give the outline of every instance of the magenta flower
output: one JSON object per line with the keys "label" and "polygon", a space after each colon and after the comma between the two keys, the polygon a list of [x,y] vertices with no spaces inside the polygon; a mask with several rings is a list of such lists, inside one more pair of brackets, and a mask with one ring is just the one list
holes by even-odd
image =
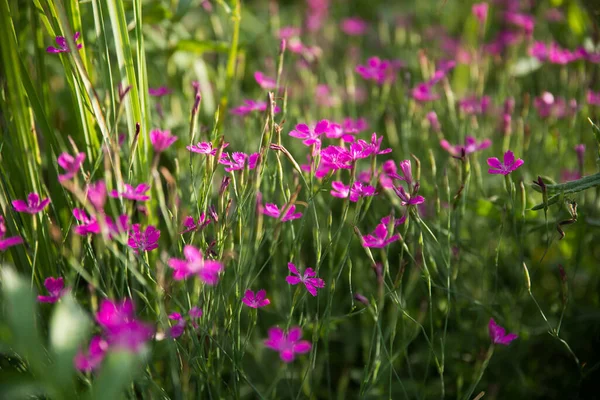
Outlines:
{"label": "magenta flower", "polygon": [[138,352],[145,343],[152,337],[154,332],[151,326],[134,318],[134,306],[131,300],[127,299],[114,302],[106,299],[101,302],[99,310],[96,315],[96,320],[103,329],[109,348],[123,349],[129,351]]}
{"label": "magenta flower", "polygon": [[600,92],[594,92],[590,90],[588,90],[586,94],[586,99],[588,104],[596,106],[600,106]]}
{"label": "magenta flower", "polygon": [[349,118],[345,118],[341,125],[335,124],[330,124],[330,129],[326,133],[326,137],[335,139],[339,138],[346,142],[353,142],[355,139],[355,135],[359,133],[368,129],[368,123],[364,118],[360,118],[356,120]]}
{"label": "magenta flower", "polygon": [[292,130],[289,135],[296,138],[303,139],[303,143],[307,146],[316,144],[320,144],[320,136],[328,132],[330,124],[328,120],[321,120],[316,124],[314,128],[310,128],[307,124],[300,124],[296,125],[295,130]]}
{"label": "magenta flower", "polygon": [[518,338],[518,335],[513,333],[507,334],[504,328],[498,325],[493,318],[491,318],[488,325],[489,334],[490,338],[494,344],[501,344],[506,346],[510,344],[514,340]]}
{"label": "magenta flower", "polygon": [[367,60],[367,65],[358,65],[355,70],[360,75],[366,80],[371,80],[380,85],[384,83],[393,81],[398,70],[404,66],[403,62],[399,60],[382,60],[378,57],[372,57]]}
{"label": "magenta flower", "polygon": [[113,238],[120,235],[125,232],[129,232],[129,217],[124,214],[117,217],[116,221],[106,215],[105,220],[108,230],[109,238]]}
{"label": "magenta flower", "polygon": [[254,72],[254,77],[256,81],[261,87],[262,88],[266,90],[274,90],[276,87],[276,80],[273,78],[267,76],[261,72],[259,71]]}
{"label": "magenta flower", "polygon": [[[57,45],[57,47],[50,46],[46,48],[47,53],[57,53],[70,52],[67,41],[64,36],[56,36],[55,40]],[[78,41],[80,37],[80,32],[75,32],[73,39],[74,43]],[[82,48],[82,44],[76,44],[78,50]]]}
{"label": "magenta flower", "polygon": [[192,231],[200,230],[206,227],[211,221],[211,219],[207,217],[206,213],[203,213],[202,212],[196,223],[192,216],[188,216],[184,219],[183,224],[185,228],[181,233],[182,234]]}
{"label": "magenta flower", "polygon": [[302,336],[302,331],[300,327],[296,326],[291,328],[287,335],[280,327],[273,327],[269,329],[268,334],[269,338],[264,341],[265,346],[271,349],[279,352],[281,360],[287,363],[293,362],[297,354],[303,354],[308,353],[311,349],[311,343],[305,340],[300,340]]}
{"label": "magenta flower", "polygon": [[421,83],[412,89],[411,94],[414,99],[419,102],[425,102],[434,101],[440,98],[438,94],[431,92],[432,85],[425,83]]}
{"label": "magenta flower", "polygon": [[75,176],[82,165],[86,157],[85,153],[81,152],[74,157],[69,154],[65,152],[60,154],[57,161],[59,166],[61,166],[66,172],[66,174],[60,175],[58,176],[59,182],[72,179]]}
{"label": "magenta flower", "polygon": [[402,206],[418,205],[424,203],[425,200],[423,196],[413,194],[412,195],[405,191],[403,186],[394,187],[395,194],[400,198]]}
{"label": "magenta flower", "polygon": [[103,210],[106,200],[107,192],[105,182],[102,180],[96,181],[98,182],[88,184],[87,187],[86,197],[94,207],[95,209],[99,211]]}
{"label": "magenta flower", "polygon": [[129,233],[128,246],[133,249],[134,253],[137,254],[144,251],[151,251],[158,248],[158,241],[160,236],[160,232],[155,226],[149,225],[143,232],[141,229],[140,224],[133,224]]}
{"label": "magenta flower", "polygon": [[290,262],[288,266],[289,271],[295,276],[290,275],[286,277],[286,281],[291,285],[296,285],[300,283],[304,284],[308,292],[313,296],[317,296],[317,289],[325,287],[325,283],[323,279],[315,277],[317,273],[311,268],[307,268],[304,274],[300,274],[294,264]]}
{"label": "magenta flower", "polygon": [[174,280],[183,280],[190,276],[195,275],[199,277],[201,281],[208,285],[214,286],[218,283],[219,277],[219,273],[224,270],[224,265],[219,261],[204,259],[202,252],[191,245],[186,245],[183,250],[185,259],[171,258],[168,262],[169,267],[174,268]]}
{"label": "magenta flower", "polygon": [[161,97],[169,94],[173,91],[172,90],[165,86],[159,86],[161,87],[153,88],[149,88],[148,91],[150,96],[159,97]]}
{"label": "magenta flower", "polygon": [[426,84],[430,86],[430,87],[434,85],[440,81],[447,76],[450,71],[456,66],[456,61],[452,60],[447,60],[439,62],[438,66],[433,76]]}
{"label": "magenta flower", "polygon": [[400,239],[400,235],[398,234],[393,235],[390,237],[388,237],[389,232],[388,231],[387,224],[379,223],[372,234],[369,234],[362,237],[363,245],[364,247],[375,248],[383,248],[392,243]]}
{"label": "magenta flower", "polygon": [[90,372],[98,368],[104,358],[109,346],[107,341],[100,336],[94,336],[91,341],[87,352],[79,351],[74,358],[74,363],[77,370],[84,372]]}
{"label": "magenta flower", "polygon": [[50,202],[49,198],[41,200],[37,193],[30,193],[27,197],[27,201],[21,200],[16,200],[12,201],[13,208],[18,212],[22,212],[32,214],[36,214],[42,211]]}
{"label": "magenta flower", "polygon": [[270,304],[270,300],[266,298],[266,290],[259,290],[256,294],[251,290],[247,289],[244,296],[241,301],[249,307],[254,308],[260,308],[266,306]]}
{"label": "magenta flower", "polygon": [[150,139],[153,146],[156,152],[162,152],[172,145],[177,139],[177,137],[172,135],[170,131],[168,130],[163,131],[158,129],[155,129],[150,132]]}
{"label": "magenta flower", "polygon": [[203,314],[203,310],[198,307],[192,307],[189,311],[188,313],[191,320],[191,324],[196,330],[199,326],[196,320],[198,320]]}
{"label": "magenta flower", "polygon": [[507,175],[519,168],[525,162],[521,159],[516,160],[512,151],[509,150],[504,154],[503,163],[502,163],[495,157],[488,158],[487,162],[490,167],[488,171],[489,174],[498,174]]}
{"label": "magenta flower", "polygon": [[472,6],[472,13],[481,24],[485,23],[488,13],[488,4],[484,2],[480,3],[477,3]]}
{"label": "magenta flower", "polygon": [[169,332],[169,336],[173,338],[177,338],[182,335],[185,329],[186,323],[185,319],[182,317],[180,313],[175,312],[168,315],[168,319],[175,321],[175,324],[171,326]]}
{"label": "magenta flower", "polygon": [[[231,109],[231,113],[238,115],[245,115],[250,113],[254,111],[259,111],[263,112],[267,110],[267,103],[264,101],[244,100],[244,105]],[[276,113],[280,112],[280,108],[278,106],[274,106],[274,112]]]}
{"label": "magenta flower", "polygon": [[504,19],[508,22],[523,29],[524,32],[528,35],[532,34],[534,29],[535,24],[535,20],[532,15],[524,14],[510,11],[504,12]]}
{"label": "magenta flower", "polygon": [[451,145],[446,139],[439,141],[442,148],[450,153],[454,157],[461,157],[464,151],[465,155],[473,153],[477,151],[485,149],[491,146],[491,140],[485,138],[482,142],[478,143],[475,138],[471,136],[467,136],[465,141],[465,145]]}
{"label": "magenta flower", "polygon": [[239,152],[230,153],[224,153],[218,163],[228,166],[224,170],[228,172],[244,169],[247,164],[249,170],[255,169],[259,157],[259,153],[254,153],[249,155],[245,153]]}
{"label": "magenta flower", "polygon": [[119,192],[116,190],[112,190],[109,194],[110,197],[117,198],[122,197],[126,199],[137,201],[141,201],[143,202],[149,200],[150,196],[144,194],[150,190],[150,185],[146,184],[147,183],[143,183],[134,188],[133,185],[125,184],[125,192]]}
{"label": "magenta flower", "polygon": [[[195,145],[190,145],[185,148],[191,152],[208,155],[215,156],[217,152],[217,148],[213,148],[213,146],[211,142],[200,142]],[[222,144],[222,149],[226,148],[226,147],[230,144],[226,142]]]}
{"label": "magenta flower", "polygon": [[332,186],[331,195],[335,197],[342,198],[349,198],[349,200],[353,202],[357,202],[359,198],[376,195],[375,188],[369,185],[364,184],[361,182],[354,182],[352,187],[345,185],[340,181],[333,181]]}
{"label": "magenta flower", "polygon": [[90,234],[96,234],[100,233],[101,229],[99,224],[96,218],[91,217],[82,209],[75,208],[72,212],[74,217],[79,221],[79,225],[75,226],[73,230],[76,234],[83,236]]}
{"label": "magenta flower", "polygon": [[413,180],[411,162],[410,160],[404,160],[400,162],[401,174],[398,174],[395,165],[392,160],[390,165],[388,162],[384,163],[384,172],[391,178],[401,180],[406,182],[409,188],[413,185]]}
{"label": "magenta flower", "polygon": [[441,130],[441,126],[438,119],[437,114],[434,112],[436,111],[432,111],[427,113],[426,117],[431,127],[434,132],[440,132]]}
{"label": "magenta flower", "polygon": [[5,221],[3,216],[0,216],[0,251],[5,251],[7,248],[23,243],[23,239],[19,236],[9,237],[5,237],[7,231]]}
{"label": "magenta flower", "polygon": [[268,203],[261,209],[262,213],[268,216],[275,218],[279,218],[281,217],[281,221],[285,222],[297,219],[302,217],[302,213],[299,212],[295,213],[296,205],[291,205],[284,216],[282,218],[281,213],[285,207],[280,210],[276,204],[272,203]]}
{"label": "magenta flower", "polygon": [[348,35],[353,36],[359,36],[364,34],[368,30],[368,25],[365,21],[360,18],[356,17],[348,18],[341,21],[341,27],[342,31]]}
{"label": "magenta flower", "polygon": [[64,281],[62,277],[57,278],[49,277],[44,280],[44,285],[50,296],[43,296],[39,294],[37,298],[39,302],[48,303],[55,303],[66,293],[66,289],[64,287]]}
{"label": "magenta flower", "polygon": [[125,299],[121,301],[113,301],[106,299],[101,301],[99,309],[96,315],[96,321],[106,330],[110,330],[122,324],[129,322],[134,319],[134,307],[133,302],[129,299]]}
{"label": "magenta flower", "polygon": [[468,115],[480,115],[486,113],[490,105],[491,100],[489,96],[484,96],[480,98],[475,96],[471,96],[459,100],[458,104],[461,111]]}
{"label": "magenta flower", "polygon": [[381,145],[383,141],[383,134],[381,137],[377,138],[377,134],[374,132],[371,137],[370,148],[372,154],[380,155],[385,154],[391,153],[393,149],[389,148],[381,150],[380,149]]}
{"label": "magenta flower", "polygon": [[349,151],[338,146],[329,146],[321,151],[321,162],[315,174],[316,178],[321,178],[328,174],[331,171],[335,171],[339,169],[348,169],[352,168],[353,159]]}

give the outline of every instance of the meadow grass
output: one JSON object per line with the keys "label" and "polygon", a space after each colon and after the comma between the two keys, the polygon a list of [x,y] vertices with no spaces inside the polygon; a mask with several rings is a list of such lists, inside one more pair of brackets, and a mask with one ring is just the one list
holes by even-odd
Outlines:
{"label": "meadow grass", "polygon": [[477,3],[451,0],[396,1],[88,0],[0,0],[0,217],[1,308],[0,317],[0,398],[345,399],[595,398],[600,368],[599,230],[600,222],[600,8],[591,1],[561,0],[531,2],[504,0]]}

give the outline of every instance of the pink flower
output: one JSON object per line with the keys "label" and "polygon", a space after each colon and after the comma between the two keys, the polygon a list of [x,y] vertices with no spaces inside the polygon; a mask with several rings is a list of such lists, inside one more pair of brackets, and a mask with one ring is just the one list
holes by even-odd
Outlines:
{"label": "pink flower", "polygon": [[359,36],[364,34],[368,30],[368,25],[365,21],[360,18],[356,17],[348,18],[341,21],[341,27],[342,31],[348,35],[353,36]]}
{"label": "pink flower", "polygon": [[96,181],[98,182],[88,184],[87,187],[86,197],[94,207],[95,209],[99,211],[103,210],[106,200],[107,192],[105,182],[102,180]]}
{"label": "pink flower", "polygon": [[256,81],[261,87],[262,88],[266,90],[274,90],[276,87],[276,80],[263,74],[262,72],[258,71],[254,72],[254,77]]}
{"label": "pink flower", "polygon": [[254,308],[260,308],[266,306],[270,304],[270,300],[266,298],[266,290],[259,290],[256,294],[251,290],[247,289],[244,296],[241,301],[249,307]]}
{"label": "pink flower", "polygon": [[163,86],[159,86],[161,87],[153,88],[149,88],[148,91],[150,96],[159,97],[161,97],[171,93],[173,91],[168,88],[169,87]]}
{"label": "pink flower", "polygon": [[177,139],[177,137],[171,135],[171,132],[168,130],[163,131],[158,129],[155,129],[150,132],[150,139],[153,146],[156,152],[162,152],[172,145]]}
{"label": "pink flower", "polygon": [[[267,103],[263,101],[244,100],[244,105],[236,107],[231,110],[232,113],[238,115],[245,115],[251,112],[256,111],[263,111],[263,112],[267,110]],[[274,112],[276,113],[280,112],[280,108],[278,106],[274,106]]]}
{"label": "pink flower", "polygon": [[586,97],[587,101],[588,104],[596,106],[600,106],[600,92],[594,92],[588,89]]}
{"label": "pink flower", "polygon": [[296,285],[300,283],[304,284],[308,292],[313,296],[317,296],[317,288],[321,288],[325,287],[325,283],[323,279],[315,278],[316,274],[312,268],[307,268],[304,274],[300,274],[294,264],[290,262],[288,266],[289,271],[295,276],[290,275],[286,277],[286,281],[291,285]]}
{"label": "pink flower", "polygon": [[268,216],[275,218],[279,218],[281,217],[281,222],[285,222],[297,219],[302,217],[302,213],[299,212],[295,213],[296,205],[291,205],[284,216],[282,218],[281,213],[285,207],[280,210],[276,204],[272,203],[267,203],[262,210],[262,213]]}
{"label": "pink flower", "polygon": [[280,39],[289,39],[294,37],[298,37],[300,34],[300,29],[297,27],[289,26],[285,26],[281,28],[280,29],[278,33]]}
{"label": "pink flower", "polygon": [[197,320],[203,315],[203,310],[198,307],[192,307],[189,311],[188,313],[191,320],[191,324],[196,330],[199,326],[196,321]]}
{"label": "pink flower", "polygon": [[80,350],[76,355],[74,359],[74,363],[77,370],[84,372],[90,372],[98,368],[104,358],[109,346],[107,341],[100,336],[94,336],[89,345],[87,353]]}
{"label": "pink flower", "polygon": [[445,60],[439,62],[436,70],[433,76],[426,84],[430,86],[433,86],[447,76],[450,71],[456,66],[456,61],[452,60]]}
{"label": "pink flower", "polygon": [[383,248],[392,243],[400,239],[400,235],[396,234],[388,238],[388,231],[387,224],[379,223],[372,234],[369,234],[362,237],[363,245],[364,247],[375,248]]}
{"label": "pink flower", "polygon": [[139,254],[139,252],[147,251],[151,251],[158,248],[158,242],[160,235],[160,231],[155,227],[151,225],[146,227],[145,231],[142,231],[140,224],[133,224],[129,232],[128,246],[133,249],[135,254]]}
{"label": "pink flower", "polygon": [[[67,41],[64,36],[56,36],[55,40],[57,44],[57,47],[50,46],[46,48],[47,53],[57,53],[70,52]],[[78,41],[80,37],[80,32],[75,32],[73,39],[74,43]],[[82,44],[76,44],[78,50],[82,48]]]}
{"label": "pink flower", "polygon": [[101,232],[100,226],[96,218],[88,216],[86,212],[82,209],[75,208],[72,212],[74,217],[81,223],[74,227],[73,231],[80,236],[84,236],[90,234],[90,233],[97,234]]}
{"label": "pink flower", "polygon": [[494,344],[501,344],[506,346],[510,344],[514,340],[518,338],[518,335],[513,333],[507,334],[504,328],[498,325],[493,318],[491,318],[488,325],[489,334],[490,338]]}
{"label": "pink flower", "polygon": [[60,175],[58,176],[59,182],[72,179],[75,176],[82,165],[86,157],[85,153],[80,152],[74,157],[67,153],[63,153],[59,156],[57,161],[59,166],[61,166],[66,172],[66,174]]}
{"label": "pink flower", "polygon": [[150,190],[150,185],[145,183],[143,183],[134,188],[133,189],[133,185],[125,184],[125,192],[119,192],[116,190],[112,190],[109,194],[109,196],[115,198],[122,197],[126,199],[137,201],[146,201],[150,199],[150,196],[144,194]]}
{"label": "pink flower", "polygon": [[392,160],[390,165],[388,162],[384,163],[384,172],[391,178],[401,180],[406,182],[409,187],[413,186],[413,180],[411,162],[410,160],[404,160],[400,162],[401,175],[397,173],[395,165]]}
{"label": "pink flower", "polygon": [[0,216],[0,251],[5,251],[7,248],[23,243],[23,239],[19,236],[9,237],[5,237],[7,231],[5,221],[3,216]]}
{"label": "pink flower", "polygon": [[465,141],[465,145],[452,145],[445,139],[440,141],[441,147],[450,153],[453,157],[461,157],[463,151],[465,155],[473,153],[477,151],[485,149],[491,146],[491,140],[485,139],[478,144],[476,140],[473,136],[467,136]]}
{"label": "pink flower", "polygon": [[62,277],[57,278],[49,277],[44,280],[44,285],[49,294],[49,296],[38,295],[38,301],[44,303],[55,303],[66,293],[66,289],[64,287],[64,281]]}
{"label": "pink flower", "polygon": [[418,205],[424,203],[425,200],[423,196],[413,194],[412,195],[405,191],[404,186],[399,186],[394,188],[395,194],[400,198],[402,206]]}
{"label": "pink flower", "polygon": [[129,299],[125,299],[121,301],[113,301],[106,299],[101,301],[99,309],[96,315],[96,320],[104,330],[110,330],[120,325],[131,321],[134,317],[134,307],[133,302]]}
{"label": "pink flower", "polygon": [[168,262],[169,267],[174,268],[174,280],[183,280],[190,276],[195,275],[199,277],[201,281],[208,285],[214,286],[218,283],[219,277],[219,273],[224,270],[224,265],[219,261],[204,259],[202,252],[191,245],[185,245],[183,252],[186,259],[171,258]]}
{"label": "pink flower", "polygon": [[372,80],[380,85],[387,82],[391,82],[395,80],[395,76],[398,70],[404,66],[403,62],[399,60],[382,60],[378,57],[372,57],[367,60],[367,65],[358,65],[355,70],[360,75],[366,80]]}
{"label": "pink flower", "polygon": [[280,353],[281,360],[287,363],[294,361],[296,354],[303,354],[308,353],[311,349],[311,343],[305,340],[300,340],[302,336],[302,332],[301,328],[296,326],[291,328],[287,335],[280,327],[273,327],[269,329],[268,334],[269,338],[264,341],[265,346]]}
{"label": "pink flower", "polygon": [[411,94],[414,99],[419,102],[425,102],[434,101],[440,98],[438,94],[431,92],[432,86],[427,83],[421,83],[412,89]]}
{"label": "pink flower", "polygon": [[478,98],[475,96],[471,96],[459,100],[458,104],[461,111],[468,115],[478,115],[485,114],[489,107],[491,100],[489,96],[485,96]]}
{"label": "pink flower", "polygon": [[175,312],[168,315],[168,319],[175,321],[174,325],[170,327],[169,334],[169,336],[173,338],[177,338],[183,334],[186,325],[186,321],[185,320],[181,315],[182,314],[178,313]]}
{"label": "pink flower", "polygon": [[[217,148],[213,148],[213,144],[210,142],[200,142],[195,145],[190,145],[185,148],[191,152],[208,155],[215,156],[217,152]],[[226,148],[229,144],[229,143],[224,142],[226,143],[223,143],[222,149]]]}
{"label": "pink flower", "polygon": [[349,198],[353,202],[357,202],[359,198],[376,195],[375,188],[369,185],[366,185],[360,182],[354,182],[351,188],[345,185],[340,181],[333,181],[332,186],[331,195],[335,197],[342,198]]}
{"label": "pink flower", "polygon": [[49,198],[41,200],[37,193],[30,193],[27,197],[27,203],[23,200],[15,200],[11,202],[16,212],[22,212],[32,214],[36,214],[42,211],[50,202]]}
{"label": "pink flower", "polygon": [[481,3],[477,3],[472,6],[472,13],[477,19],[481,24],[485,23],[488,13],[488,4],[483,2]]}
{"label": "pink flower", "polygon": [[502,163],[495,157],[488,158],[487,162],[490,167],[488,171],[489,174],[498,174],[507,175],[519,168],[525,162],[521,159],[516,160],[512,151],[509,150],[504,154],[503,163]]}
{"label": "pink flower", "polygon": [[321,120],[312,128],[305,124],[300,124],[296,125],[295,130],[290,131],[289,135],[293,137],[303,139],[303,143],[307,146],[313,145],[319,143],[320,145],[320,136],[329,131],[330,124],[328,120]]}
{"label": "pink flower", "polygon": [[509,11],[504,13],[504,19],[508,22],[523,29],[526,34],[529,35],[533,33],[534,28],[535,24],[535,18],[531,15],[518,13],[516,12]]}
{"label": "pink flower", "polygon": [[228,166],[224,170],[228,172],[245,169],[246,164],[250,170],[255,168],[259,157],[259,153],[254,153],[249,155],[241,152],[233,152],[232,154],[224,153],[218,163]]}
{"label": "pink flower", "polygon": [[182,234],[192,231],[200,230],[207,226],[211,221],[211,219],[207,217],[208,216],[203,212],[195,223],[193,216],[187,216],[184,220],[183,224],[185,228],[181,233]]}
{"label": "pink flower", "polygon": [[427,113],[426,117],[431,127],[434,132],[440,132],[441,130],[441,126],[438,119],[437,114],[434,112],[436,111],[432,111]]}
{"label": "pink flower", "polygon": [[116,221],[112,221],[114,220],[106,215],[105,220],[109,233],[109,238],[113,238],[115,236],[119,236],[121,233],[129,231],[129,217],[124,214],[117,217]]}

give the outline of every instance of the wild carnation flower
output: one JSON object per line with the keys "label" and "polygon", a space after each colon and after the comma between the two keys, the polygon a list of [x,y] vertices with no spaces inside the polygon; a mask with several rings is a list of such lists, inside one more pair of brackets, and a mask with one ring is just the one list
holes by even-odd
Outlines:
{"label": "wild carnation flower", "polygon": [[320,136],[328,132],[330,124],[328,120],[321,120],[312,129],[306,124],[300,124],[296,125],[295,130],[290,131],[289,135],[293,137],[303,139],[303,143],[307,146],[316,144],[320,144]]}
{"label": "wild carnation flower", "polygon": [[145,231],[142,231],[140,224],[133,224],[129,233],[128,246],[133,249],[134,253],[138,254],[145,251],[151,251],[158,248],[158,242],[160,235],[160,231],[155,227],[151,225],[146,227]]}
{"label": "wild carnation flower", "polygon": [[126,299],[120,302],[114,302],[106,299],[101,302],[99,310],[96,315],[96,319],[103,329],[109,348],[123,349],[129,351],[138,352],[141,348],[153,335],[153,330],[151,326],[134,318],[134,306],[130,299]]}
{"label": "wild carnation flower", "polygon": [[[70,52],[66,38],[62,36],[56,36],[55,40],[57,45],[57,47],[50,46],[46,48],[47,53],[57,53]],[[75,32],[73,39],[74,43],[78,41],[80,37],[80,32]],[[82,44],[76,44],[78,50],[82,48]]]}
{"label": "wild carnation flower", "polygon": [[425,200],[423,196],[417,195],[412,195],[405,191],[404,186],[399,186],[394,188],[395,194],[400,198],[402,206],[418,205],[424,203]]}
{"label": "wild carnation flower", "polygon": [[7,248],[23,243],[23,239],[19,236],[9,237],[5,237],[7,232],[5,221],[3,216],[0,216],[0,251],[5,251]]}
{"label": "wild carnation flower", "polygon": [[119,192],[116,190],[112,190],[109,194],[110,197],[117,198],[122,197],[126,199],[137,201],[141,201],[143,202],[149,200],[150,196],[144,194],[150,190],[150,185],[146,184],[147,183],[143,183],[134,188],[133,185],[125,184],[125,192]]}
{"label": "wild carnation flower", "polygon": [[535,18],[531,15],[509,11],[504,13],[504,20],[516,26],[521,27],[527,35],[531,35],[533,32],[535,24]]}
{"label": "wild carnation flower", "polygon": [[79,221],[79,225],[75,226],[73,230],[77,235],[83,236],[87,235],[91,233],[96,234],[100,233],[101,229],[99,224],[96,218],[91,217],[82,209],[75,208],[72,212],[74,217]]}
{"label": "wild carnation flower", "polygon": [[490,338],[494,344],[499,344],[507,346],[514,340],[518,338],[518,335],[514,333],[507,334],[504,328],[497,324],[493,318],[491,318],[488,325],[489,334]]}
{"label": "wild carnation flower", "polygon": [[99,211],[103,210],[106,200],[107,193],[106,186],[105,182],[102,180],[96,181],[98,182],[88,184],[87,187],[86,197],[94,207],[95,209]]}
{"label": "wild carnation flower", "polygon": [[588,90],[586,95],[586,99],[588,104],[596,106],[600,106],[600,92],[594,92],[590,90]]}
{"label": "wild carnation flower", "polygon": [[265,346],[271,349],[279,352],[281,360],[287,363],[293,362],[297,354],[303,354],[308,353],[311,349],[311,343],[305,340],[300,340],[302,336],[302,331],[300,327],[296,326],[291,328],[287,335],[280,327],[273,327],[269,329],[268,334],[269,338],[264,341]]}
{"label": "wild carnation flower", "polygon": [[181,315],[182,314],[178,313],[175,312],[168,315],[168,319],[175,321],[174,325],[170,327],[169,334],[169,336],[173,338],[177,338],[183,334],[186,325],[186,321],[185,320]]}
{"label": "wild carnation flower", "polygon": [[264,289],[260,290],[255,294],[251,289],[247,289],[244,296],[241,301],[249,307],[254,308],[260,308],[266,306],[270,304],[270,300],[266,298],[266,292]]}
{"label": "wild carnation flower", "polygon": [[125,214],[118,216],[115,221],[111,217],[105,216],[105,220],[108,230],[109,238],[113,238],[120,235],[125,232],[129,232],[129,216]]}
{"label": "wild carnation flower", "polygon": [[87,352],[80,351],[75,355],[74,363],[77,370],[84,372],[90,372],[98,368],[105,356],[109,346],[107,341],[100,336],[94,336],[91,341]]}
{"label": "wild carnation flower", "polygon": [[[210,142],[200,142],[195,145],[190,145],[185,148],[191,152],[208,155],[215,156],[217,152],[217,148],[213,148],[213,144]],[[230,144],[226,142],[222,144],[222,149],[224,149]]]}
{"label": "wild carnation flower", "polygon": [[403,62],[399,60],[382,60],[378,57],[372,57],[367,60],[367,65],[358,65],[355,70],[360,75],[366,80],[372,80],[380,85],[384,83],[393,81],[398,70],[404,66]]}
{"label": "wild carnation flower", "polygon": [[452,145],[445,139],[440,141],[441,147],[448,152],[454,157],[460,157],[464,151],[465,155],[473,153],[487,148],[491,146],[491,140],[485,139],[478,144],[476,140],[473,136],[467,136],[465,141],[465,145]]}
{"label": "wild carnation flower", "polygon": [[[268,216],[275,218],[281,218],[281,213],[285,207],[285,206],[280,210],[276,204],[272,203],[267,203],[262,209],[262,213]],[[282,222],[285,222],[297,219],[303,216],[300,212],[295,213],[296,205],[291,205],[284,216],[281,219]]]}
{"label": "wild carnation flower", "polygon": [[389,148],[381,150],[380,149],[383,139],[383,134],[381,137],[377,138],[377,134],[374,132],[371,137],[370,148],[371,149],[373,154],[379,155],[391,153],[393,149]]}
{"label": "wild carnation flower", "polygon": [[389,232],[388,231],[387,224],[379,223],[373,233],[366,235],[362,237],[363,246],[371,248],[383,248],[392,243],[400,239],[400,235],[396,234],[388,237]]}
{"label": "wild carnation flower", "polygon": [[61,166],[66,172],[66,174],[60,175],[58,176],[59,182],[72,179],[77,173],[84,161],[86,157],[85,153],[81,152],[74,157],[69,154],[65,152],[65,153],[60,154],[57,161],[59,166]]}
{"label": "wild carnation flower", "polygon": [[354,182],[352,187],[345,185],[340,181],[333,181],[332,186],[331,195],[335,197],[342,198],[349,198],[349,200],[353,202],[357,202],[359,198],[363,197],[372,196],[376,195],[375,188],[369,185],[366,185],[360,182]]}
{"label": "wild carnation flower", "polygon": [[49,296],[38,295],[38,301],[44,303],[55,303],[66,293],[66,289],[64,287],[64,281],[62,277],[57,278],[49,277],[44,280],[44,285],[49,294]]}
{"label": "wild carnation flower", "polygon": [[198,325],[196,321],[197,320],[203,315],[203,310],[198,307],[192,307],[189,311],[188,313],[191,320],[192,327],[193,326],[196,330],[198,327]]}
{"label": "wild carnation flower", "polygon": [[353,36],[358,36],[362,35],[367,31],[368,25],[365,21],[360,18],[356,17],[348,18],[341,21],[341,27],[342,31],[348,35]]}
{"label": "wild carnation flower", "polygon": [[485,114],[488,110],[491,100],[489,96],[484,96],[480,98],[475,96],[471,96],[459,100],[458,104],[461,111],[468,115],[478,115]]}
{"label": "wild carnation flower", "polygon": [[259,153],[254,153],[249,155],[245,153],[241,152],[233,152],[232,154],[224,153],[218,162],[228,167],[224,170],[228,172],[244,169],[247,164],[249,170],[255,169],[259,157]]}
{"label": "wild carnation flower", "polygon": [[472,6],[472,13],[481,24],[485,23],[488,13],[488,4],[484,2],[480,3],[477,3]]}
{"label": "wild carnation flower", "polygon": [[186,233],[191,231],[200,230],[207,226],[211,221],[211,219],[207,217],[206,213],[203,213],[202,212],[196,223],[192,216],[187,216],[184,220],[183,224],[185,228],[181,233],[182,234]]}
{"label": "wild carnation flower", "polygon": [[441,126],[438,119],[437,114],[434,112],[436,111],[432,111],[427,113],[426,117],[429,122],[431,129],[435,132],[440,132],[441,130]]}
{"label": "wild carnation flower", "polygon": [[161,87],[153,88],[149,88],[148,91],[150,96],[159,97],[161,97],[169,94],[172,93],[172,90],[165,86],[159,86]]}
{"label": "wild carnation flower", "polygon": [[317,289],[325,287],[325,283],[323,279],[315,277],[317,273],[311,268],[307,268],[304,274],[299,273],[299,272],[294,264],[290,262],[288,266],[289,271],[295,276],[290,275],[286,277],[286,281],[291,285],[296,285],[300,283],[304,284],[308,292],[313,296],[317,296]]}
{"label": "wild carnation flower", "polygon": [[412,89],[411,94],[414,99],[419,102],[425,102],[434,101],[440,98],[438,94],[431,92],[432,85],[425,83],[421,83]]}
{"label": "wild carnation flower", "polygon": [[162,152],[172,145],[177,139],[177,137],[172,135],[170,131],[168,130],[163,131],[158,129],[155,129],[150,132],[150,139],[153,146],[156,152]]}
{"label": "wild carnation flower", "polygon": [[49,198],[41,200],[37,193],[30,193],[27,197],[27,201],[21,200],[16,200],[12,201],[13,208],[18,212],[20,212],[32,214],[36,214],[42,211],[50,202]]}
{"label": "wild carnation flower", "polygon": [[398,174],[396,168],[395,164],[391,160],[391,166],[388,162],[384,163],[384,170],[390,178],[401,180],[407,183],[408,187],[412,187],[413,183],[412,169],[410,160],[404,160],[400,162],[401,174]]}
{"label": "wild carnation flower", "polygon": [[171,258],[168,262],[169,267],[174,268],[174,280],[182,280],[194,275],[198,276],[205,284],[214,286],[218,283],[219,277],[219,273],[223,271],[224,265],[218,261],[204,259],[202,252],[191,245],[185,245],[183,252],[186,259]]}
{"label": "wild carnation flower", "polygon": [[261,87],[262,88],[266,90],[274,90],[276,87],[276,80],[273,78],[267,76],[261,72],[259,71],[254,72],[254,77],[256,81]]}
{"label": "wild carnation flower", "polygon": [[488,171],[489,174],[498,174],[507,175],[519,168],[525,162],[521,159],[516,160],[512,151],[509,150],[504,154],[503,163],[502,163],[495,157],[488,158],[487,162],[490,167]]}
{"label": "wild carnation flower", "polygon": [[[244,105],[231,109],[231,113],[238,115],[245,115],[251,112],[256,111],[266,111],[268,106],[266,102],[264,101],[244,100]],[[278,106],[274,106],[274,112],[276,113],[280,112],[280,108]]]}

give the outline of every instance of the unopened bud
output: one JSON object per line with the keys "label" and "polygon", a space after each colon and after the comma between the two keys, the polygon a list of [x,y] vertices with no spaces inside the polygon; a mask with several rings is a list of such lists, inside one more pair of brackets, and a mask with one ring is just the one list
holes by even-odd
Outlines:
{"label": "unopened bud", "polygon": [[529,291],[531,291],[531,287],[530,276],[528,270],[528,269],[525,263],[523,263],[524,273],[526,281],[527,289]]}

